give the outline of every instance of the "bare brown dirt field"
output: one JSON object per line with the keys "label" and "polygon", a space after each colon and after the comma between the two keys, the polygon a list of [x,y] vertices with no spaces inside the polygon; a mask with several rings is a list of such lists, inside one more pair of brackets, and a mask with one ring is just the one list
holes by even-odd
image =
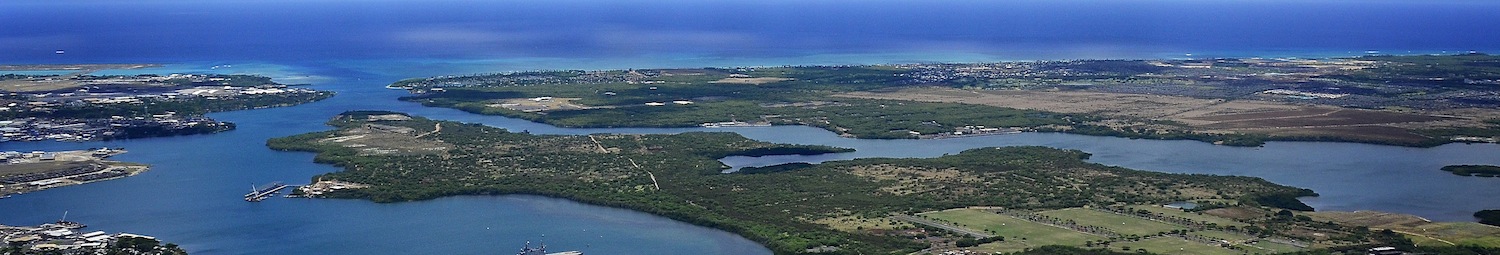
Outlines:
{"label": "bare brown dirt field", "polygon": [[1338,111],[1337,109],[1327,108],[1305,107],[1292,110],[1263,112],[1232,114],[1212,115],[1197,117],[1189,117],[1184,119],[1211,121],[1232,121],[1258,119],[1283,118],[1311,116],[1323,115]]}
{"label": "bare brown dirt field", "polygon": [[1246,129],[1241,131],[1269,134],[1275,136],[1302,137],[1340,137],[1356,141],[1390,141],[1408,143],[1421,143],[1431,138],[1429,137],[1414,133],[1406,129],[1394,127],[1380,126],[1346,126],[1344,127],[1324,127],[1290,128]]}
{"label": "bare brown dirt field", "polygon": [[1455,109],[1436,111],[1432,113],[1439,116],[1458,117],[1465,117],[1481,119],[1500,119],[1500,110],[1487,108],[1462,108],[1460,109]]}
{"label": "bare brown dirt field", "polygon": [[757,77],[755,78],[725,78],[718,80],[708,82],[711,83],[742,84],[759,85],[763,84],[783,81],[792,80],[791,78],[771,77]]}
{"label": "bare brown dirt field", "polygon": [[498,99],[496,103],[489,104],[488,107],[504,108],[517,111],[530,112],[565,110],[571,110],[590,109],[591,107],[571,102],[581,98],[553,98],[545,100],[536,100],[529,98],[513,98],[511,99]]}
{"label": "bare brown dirt field", "polygon": [[28,92],[51,91],[61,90],[80,87],[80,83],[75,81],[57,78],[49,80],[23,80],[21,79],[0,81],[0,91],[11,92]]}
{"label": "bare brown dirt field", "polygon": [[[1327,113],[1310,115],[1260,118],[1263,116],[1273,116],[1277,112],[1267,113],[1224,115],[1213,117],[1228,119],[1214,124],[1202,125],[1202,127],[1213,129],[1255,128],[1317,127],[1362,125],[1419,122],[1425,122],[1450,119],[1443,117],[1366,110],[1348,109],[1339,109]],[[1302,111],[1288,113],[1302,113]]]}
{"label": "bare brown dirt field", "polygon": [[[1182,112],[1161,117],[1165,119],[1170,119],[1192,125],[1198,125],[1209,124],[1221,121],[1256,117],[1261,116],[1279,116],[1305,114],[1311,114],[1322,111],[1334,111],[1336,107],[1326,107],[1290,104],[1275,102],[1252,100],[1226,100],[1212,105],[1190,109]],[[1215,116],[1230,115],[1238,115],[1240,114],[1263,114],[1237,117],[1229,117],[1215,118]]]}
{"label": "bare brown dirt field", "polygon": [[1345,224],[1360,226],[1374,227],[1389,226],[1412,226],[1430,223],[1429,220],[1413,215],[1390,213],[1374,211],[1356,211],[1352,212],[1332,211],[1326,212],[1312,212],[1306,213],[1311,217],[1318,220],[1329,220]]}
{"label": "bare brown dirt field", "polygon": [[[394,129],[389,126],[372,124],[364,127],[347,130],[339,133],[338,136],[321,139],[320,143],[330,143],[358,150],[361,155],[372,155],[395,154],[403,155],[426,154],[441,154],[452,145],[432,139],[422,139],[417,137],[418,130],[408,128],[400,129]],[[421,130],[426,133],[429,130]]]}

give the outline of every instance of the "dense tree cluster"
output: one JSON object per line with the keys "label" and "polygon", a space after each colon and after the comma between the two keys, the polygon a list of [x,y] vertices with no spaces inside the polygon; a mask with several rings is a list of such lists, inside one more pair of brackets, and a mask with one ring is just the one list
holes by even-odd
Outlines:
{"label": "dense tree cluster", "polygon": [[1500,176],[1500,166],[1486,165],[1449,165],[1441,168],[1441,170],[1449,172],[1455,175],[1468,176],[1495,177]]}
{"label": "dense tree cluster", "polygon": [[1482,210],[1472,215],[1479,220],[1479,223],[1496,226],[1500,226],[1500,210]]}

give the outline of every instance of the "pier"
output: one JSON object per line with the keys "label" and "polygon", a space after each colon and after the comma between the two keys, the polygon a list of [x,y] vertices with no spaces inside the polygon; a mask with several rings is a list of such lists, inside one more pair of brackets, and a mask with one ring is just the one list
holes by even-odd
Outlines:
{"label": "pier", "polygon": [[252,188],[252,192],[245,195],[244,199],[249,202],[258,202],[270,197],[288,186],[282,183],[278,182],[274,182],[258,188]]}

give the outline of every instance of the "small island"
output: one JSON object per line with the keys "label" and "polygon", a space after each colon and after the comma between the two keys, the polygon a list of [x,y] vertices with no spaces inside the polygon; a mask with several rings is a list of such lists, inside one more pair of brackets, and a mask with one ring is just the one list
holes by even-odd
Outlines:
{"label": "small island", "polygon": [[536,135],[480,125],[433,120],[396,112],[358,111],[338,115],[328,123],[337,129],[268,140],[273,149],[316,152],[315,161],[340,166],[345,170],[317,176],[297,197],[369,199],[378,202],[401,202],[459,195],[535,194],[630,209],[733,232],[766,245],[777,254],[904,254],[922,251],[972,250],[990,252],[1096,249],[1161,252],[1190,248],[1225,254],[1345,250],[1384,244],[1413,250],[1402,234],[1319,220],[1296,197],[1317,195],[1309,190],[1279,185],[1251,177],[1158,173],[1087,163],[1088,153],[1040,147],[979,148],[936,158],[875,158],[763,167],[728,174],[717,159],[733,155],[817,154],[847,151],[841,148],[756,142],[732,133]]}
{"label": "small island", "polygon": [[1493,177],[1500,177],[1500,166],[1488,165],[1449,165],[1441,168],[1441,170],[1449,172],[1455,175],[1466,176]]}

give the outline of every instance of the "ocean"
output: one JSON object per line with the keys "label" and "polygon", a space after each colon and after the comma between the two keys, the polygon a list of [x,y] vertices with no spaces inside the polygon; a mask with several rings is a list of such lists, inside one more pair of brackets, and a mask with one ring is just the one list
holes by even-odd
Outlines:
{"label": "ocean", "polygon": [[881,58],[830,60],[849,63],[1104,58],[1143,58],[1241,56],[1322,56],[1357,55],[1371,49],[1387,53],[1431,53],[1497,50],[1500,34],[1489,32],[1500,26],[1494,10],[1500,9],[1500,1],[1349,0],[1246,0],[1224,1],[1160,0],[1089,1],[1081,0],[957,1],[826,0],[820,1],[675,1],[460,1],[327,0],[213,1],[163,0],[125,1],[89,0],[7,0],[0,5],[0,63],[64,63],[226,61],[258,60],[282,62],[413,59],[521,59],[650,60],[661,65],[731,63],[738,59],[795,59],[821,55],[888,55]]}

